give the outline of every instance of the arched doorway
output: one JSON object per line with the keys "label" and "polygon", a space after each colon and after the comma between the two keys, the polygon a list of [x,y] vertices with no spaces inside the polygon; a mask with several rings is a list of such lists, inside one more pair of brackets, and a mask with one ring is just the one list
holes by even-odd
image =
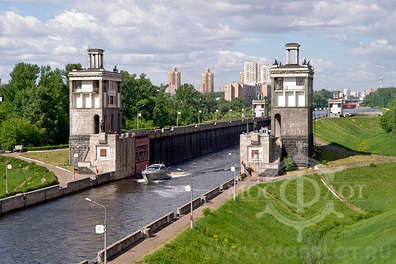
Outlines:
{"label": "arched doorway", "polygon": [[274,127],[274,131],[273,135],[276,137],[281,137],[281,118],[280,114],[276,114],[274,117],[274,123],[275,121]]}
{"label": "arched doorway", "polygon": [[94,118],[94,132],[95,134],[99,134],[99,127],[100,129],[99,120],[99,115],[95,115]]}

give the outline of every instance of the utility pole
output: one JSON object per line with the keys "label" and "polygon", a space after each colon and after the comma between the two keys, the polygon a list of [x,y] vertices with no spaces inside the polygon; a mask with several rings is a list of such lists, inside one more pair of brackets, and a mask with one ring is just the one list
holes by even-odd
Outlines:
{"label": "utility pole", "polygon": [[178,128],[178,124],[179,116],[181,113],[182,112],[177,112],[177,126]]}
{"label": "utility pole", "polygon": [[191,208],[190,223],[190,229],[193,229],[193,173],[191,173],[190,181],[191,193],[191,206],[190,210]]}

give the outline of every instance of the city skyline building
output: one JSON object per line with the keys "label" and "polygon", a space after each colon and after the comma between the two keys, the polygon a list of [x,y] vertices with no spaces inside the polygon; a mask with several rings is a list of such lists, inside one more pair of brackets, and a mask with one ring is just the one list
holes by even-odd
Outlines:
{"label": "city skyline building", "polygon": [[201,93],[213,93],[214,91],[214,76],[213,72],[212,71],[211,73],[209,68],[206,68],[202,75]]}
{"label": "city skyline building", "polygon": [[243,96],[242,92],[243,88],[243,86],[241,83],[235,82],[234,83],[230,83],[226,84],[223,86],[224,94],[224,98],[226,101],[230,101],[236,98]]}
{"label": "city skyline building", "polygon": [[253,85],[261,83],[271,83],[270,71],[271,67],[272,66],[262,64],[261,62],[255,61],[245,61],[244,64],[244,71],[240,73],[240,81],[242,84]]}
{"label": "city skyline building", "polygon": [[181,72],[177,71],[177,69],[174,65],[171,70],[168,74],[168,92],[171,94],[175,94],[177,89],[181,86]]}

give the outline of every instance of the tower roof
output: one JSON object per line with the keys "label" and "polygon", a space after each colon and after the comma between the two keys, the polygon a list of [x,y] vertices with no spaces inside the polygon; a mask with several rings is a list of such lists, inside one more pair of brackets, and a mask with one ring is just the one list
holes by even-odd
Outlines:
{"label": "tower roof", "polygon": [[297,43],[286,43],[285,47],[286,45],[286,48],[298,48],[301,46]]}
{"label": "tower roof", "polygon": [[104,51],[105,50],[96,48],[92,48],[87,50],[89,54],[90,53],[104,53]]}

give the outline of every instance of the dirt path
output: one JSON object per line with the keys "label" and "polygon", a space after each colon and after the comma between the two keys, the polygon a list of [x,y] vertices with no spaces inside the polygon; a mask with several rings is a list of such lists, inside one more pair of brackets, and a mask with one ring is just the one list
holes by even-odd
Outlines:
{"label": "dirt path", "polygon": [[321,181],[324,185],[336,198],[342,202],[352,210],[360,214],[366,214],[366,212],[362,209],[356,206],[350,202],[344,197],[340,194],[336,192],[334,188],[327,182],[326,178],[322,175],[319,176]]}

